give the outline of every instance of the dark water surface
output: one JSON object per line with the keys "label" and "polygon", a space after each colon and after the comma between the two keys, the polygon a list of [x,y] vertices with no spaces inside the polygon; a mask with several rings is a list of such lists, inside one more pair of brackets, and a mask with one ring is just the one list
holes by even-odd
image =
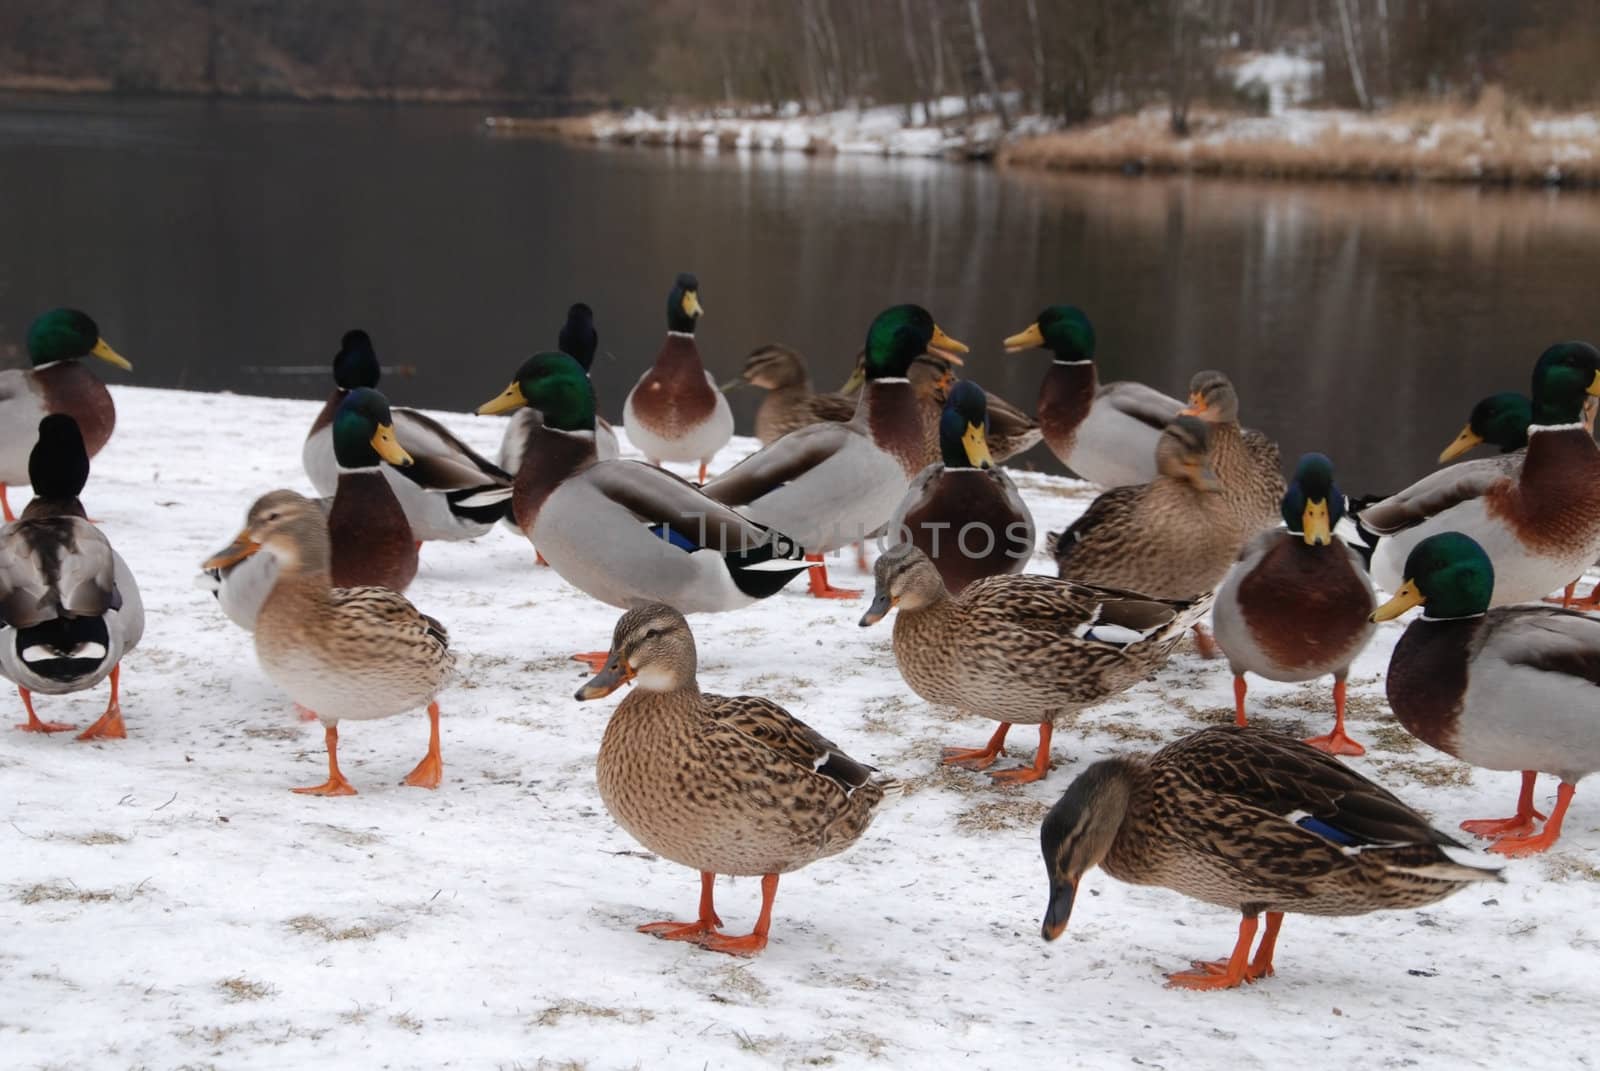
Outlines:
{"label": "dark water surface", "polygon": [[[12,360],[31,315],[56,303],[86,308],[137,371],[109,376],[146,385],[323,397],[329,377],[265,372],[261,366],[326,366],[344,328],[367,327],[387,365],[417,368],[383,384],[394,402],[466,410],[500,391],[524,355],[552,346],[567,304],[580,299],[594,306],[604,352],[595,374],[605,412],[618,417],[625,392],[656,352],[673,274],[692,269],[702,280],[701,352],[716,375],[732,375],[755,344],[781,340],[807,353],[820,387],[842,381],[872,315],[890,302],[919,301],[973,350],[969,376],[1031,410],[1047,355],[1005,356],[998,343],[1052,301],[1079,303],[1097,324],[1102,378],[1138,378],[1179,396],[1193,370],[1220,367],[1238,383],[1244,420],[1278,437],[1291,460],[1307,448],[1331,453],[1350,492],[1390,487],[1427,470],[1482,394],[1526,387],[1533,360],[1549,342],[1600,336],[1600,198],[1574,194],[1041,175],[935,162],[598,148],[482,136],[476,109],[0,97],[0,361]],[[748,431],[756,392],[735,394],[741,431]],[[1042,446],[1021,462],[1055,467]]]}

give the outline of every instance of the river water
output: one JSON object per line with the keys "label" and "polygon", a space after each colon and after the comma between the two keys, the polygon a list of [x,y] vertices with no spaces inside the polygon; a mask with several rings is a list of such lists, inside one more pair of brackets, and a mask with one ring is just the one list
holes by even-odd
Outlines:
{"label": "river water", "polygon": [[[1237,382],[1244,420],[1281,440],[1287,466],[1304,449],[1330,453],[1349,492],[1388,489],[1427,470],[1483,394],[1522,388],[1542,347],[1567,338],[1600,339],[1600,198],[1572,193],[1049,175],[927,161],[593,147],[483,135],[478,109],[85,98],[0,97],[0,362],[15,361],[25,324],[41,308],[67,303],[89,310],[136,371],[109,377],[147,385],[321,398],[329,377],[292,368],[327,365],[345,328],[369,329],[386,364],[415,369],[384,381],[394,402],[466,410],[502,389],[522,357],[553,345],[567,304],[581,299],[594,307],[604,353],[595,370],[603,411],[617,418],[625,391],[653,357],[664,328],[664,298],[677,271],[696,271],[702,283],[701,353],[717,376],[731,376],[754,345],[780,340],[808,354],[819,386],[838,386],[876,311],[901,300],[925,304],[949,333],[973,345],[969,376],[1031,410],[1047,355],[1006,356],[998,343],[1051,302],[1080,304],[1097,325],[1102,379],[1137,378],[1180,396],[1193,370],[1220,367]],[[749,430],[754,391],[734,395],[741,430]],[[1058,468],[1041,446],[1017,463]]]}

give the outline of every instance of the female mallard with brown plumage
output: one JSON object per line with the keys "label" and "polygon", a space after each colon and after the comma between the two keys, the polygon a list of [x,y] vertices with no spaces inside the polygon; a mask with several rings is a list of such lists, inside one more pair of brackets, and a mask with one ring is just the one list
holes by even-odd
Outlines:
{"label": "female mallard with brown plumage", "polygon": [[[899,793],[900,785],[845,755],[838,747],[772,701],[754,696],[728,697],[701,693],[696,679],[697,659],[694,639],[681,613],[655,603],[628,611],[617,623],[605,667],[577,693],[578,700],[600,699],[630,681],[640,686],[617,706],[604,734],[595,766],[601,797],[618,824],[653,853],[701,872],[699,917],[693,922],[656,922],[637,929],[668,940],[691,940],[712,951],[751,956],[766,946],[779,876],[845,850],[862,835],[885,797]],[[751,934],[735,937],[723,934],[713,903],[713,882],[717,873],[762,877],[762,912]]]}
{"label": "female mallard with brown plumage", "polygon": [[29,327],[26,343],[31,368],[0,370],[0,513],[7,522],[17,519],[6,498],[6,486],[21,486],[27,481],[29,460],[41,419],[51,413],[64,413],[75,420],[89,457],[97,455],[109,439],[115,427],[115,407],[108,389],[79,359],[92,356],[125,370],[133,367],[104,341],[94,320],[80,310],[59,307],[37,317]]}
{"label": "female mallard with brown plumage", "polygon": [[909,541],[930,557],[949,591],[958,595],[968,584],[982,577],[1022,572],[1031,556],[1035,540],[1034,519],[1008,475],[992,463],[986,444],[987,409],[985,392],[971,380],[955,383],[940,419],[942,460],[925,468],[913,482],[887,529],[893,541]]}
{"label": "female mallard with brown plumage", "polygon": [[1196,373],[1191,379],[1188,406],[1182,412],[1207,421],[1211,464],[1220,484],[1222,497],[1232,505],[1242,525],[1241,543],[1261,530],[1275,525],[1285,487],[1278,445],[1258,431],[1242,428],[1239,423],[1239,398],[1228,376],[1214,369]]}
{"label": "female mallard with brown plumage", "polygon": [[699,483],[705,483],[710,459],[730,440],[734,429],[732,413],[726,398],[704,367],[693,335],[701,313],[696,276],[685,273],[678,276],[667,302],[667,336],[651,368],[644,373],[624,401],[624,424],[629,439],[653,465],[666,461],[699,463]]}
{"label": "female mallard with brown plumage", "polygon": [[958,596],[951,596],[928,557],[910,544],[898,544],[875,562],[876,597],[860,623],[865,628],[899,607],[893,631],[893,650],[903,679],[922,699],[1000,721],[999,729],[982,749],[945,749],[944,762],[982,771],[1004,753],[1004,742],[1012,724],[1038,724],[1039,744],[1033,764],[991,773],[997,783],[1026,783],[1044,778],[1050,767],[1050,744],[1055,721],[1127,689],[1164,664],[1186,629],[1202,617],[1209,606],[1209,595],[1193,600],[1159,600],[1120,590],[1092,587],[1037,575],[997,576],[975,581]]}
{"label": "female mallard with brown plumage", "polygon": [[839,392],[814,393],[805,359],[799,352],[781,344],[769,343],[758,347],[747,356],[739,378],[722,385],[721,390],[727,392],[747,384],[766,390],[755,416],[755,436],[764,447],[791,432],[822,422],[847,422],[854,416],[859,398]]}
{"label": "female mallard with brown plumage", "polygon": [[1197,417],[1180,416],[1161,433],[1156,450],[1159,476],[1148,484],[1113,488],[1099,495],[1076,521],[1051,540],[1060,577],[1082,583],[1122,588],[1161,598],[1189,598],[1213,589],[1227,571],[1251,529],[1224,494],[1211,465],[1208,425]]}
{"label": "female mallard with brown plumage", "polygon": [[[1579,613],[1540,605],[1493,606],[1498,573],[1482,546],[1465,534],[1446,531],[1423,540],[1408,555],[1398,593],[1374,613],[1373,620],[1389,620],[1418,605],[1425,613],[1410,623],[1391,654],[1386,683],[1387,699],[1404,728],[1424,742],[1479,768],[1523,772],[1517,813],[1509,818],[1462,822],[1463,830],[1495,840],[1489,851],[1518,857],[1544,851],[1557,841],[1578,781],[1600,767],[1600,620]],[[1543,770],[1561,778],[1555,808],[1541,831],[1535,833],[1535,821],[1544,817],[1532,804],[1536,775]]]}
{"label": "female mallard with brown plumage", "polygon": [[[1083,876],[1095,866],[1129,884],[1161,886],[1200,901],[1241,911],[1238,941],[1227,960],[1194,963],[1194,969],[1167,975],[1170,988],[1229,989],[1273,974],[1275,945],[1285,912],[1338,916],[1426,906],[1481,880],[1499,880],[1498,871],[1454,861],[1444,849],[1462,847],[1386,790],[1331,757],[1285,736],[1255,728],[1209,728],[1170,744],[1153,755],[1112,758],[1095,763],[1078,776],[1042,822],[1041,847],[1049,881],[1049,903],[1042,926],[1044,940],[1054,940],[1066,929]],[[1253,959],[1250,953],[1263,911],[1267,925]]]}
{"label": "female mallard with brown plumage", "polygon": [[271,554],[277,566],[277,578],[259,612],[254,633],[257,656],[266,674],[298,705],[314,713],[324,724],[330,774],[324,783],[293,791],[316,795],[353,795],[356,791],[341,772],[337,760],[338,722],[384,718],[426,704],[431,722],[427,755],[404,780],[409,785],[436,789],[442,776],[437,695],[451,675],[455,660],[443,625],[420,612],[403,596],[384,587],[334,587],[331,582],[328,531],[319,505],[299,496],[258,503],[234,542],[201,565],[203,569],[224,569],[255,554]]}
{"label": "female mallard with brown plumage", "polygon": [[1332,462],[1322,454],[1304,454],[1281,504],[1286,529],[1264,532],[1246,547],[1217,593],[1213,614],[1214,639],[1228,657],[1234,680],[1237,725],[1245,726],[1246,671],[1281,682],[1309,681],[1332,672],[1336,723],[1331,733],[1305,741],[1310,745],[1337,755],[1362,755],[1366,749],[1345,733],[1346,680],[1351,664],[1369,642],[1375,629],[1369,618],[1376,602],[1361,558],[1332,533],[1344,512],[1344,497],[1333,481]]}

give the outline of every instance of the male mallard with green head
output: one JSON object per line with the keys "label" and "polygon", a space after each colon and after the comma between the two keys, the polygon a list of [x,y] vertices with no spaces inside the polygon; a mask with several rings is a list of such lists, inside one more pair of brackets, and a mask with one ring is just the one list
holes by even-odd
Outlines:
{"label": "male mallard with green head", "polygon": [[985,391],[973,381],[963,379],[952,387],[940,420],[941,461],[925,468],[915,479],[890,522],[888,532],[894,541],[908,541],[929,556],[951,593],[958,594],[969,584],[982,577],[1022,572],[1032,555],[1035,539],[1034,519],[1009,476],[991,462],[986,439],[988,417]]}
{"label": "male mallard with green head", "polygon": [[64,413],[76,422],[89,457],[97,455],[109,439],[115,427],[115,407],[107,387],[80,362],[83,357],[95,357],[127,371],[133,367],[104,341],[94,320],[80,310],[59,307],[40,315],[30,325],[25,342],[31,368],[0,371],[0,513],[7,522],[17,519],[6,497],[7,486],[20,486],[26,481],[30,455],[41,419],[51,413]]}
{"label": "male mallard with green head", "polygon": [[1533,420],[1522,462],[1513,472],[1491,462],[1462,463],[1427,477],[1410,488],[1359,511],[1357,519],[1364,538],[1373,548],[1370,573],[1381,588],[1395,592],[1403,581],[1402,571],[1410,551],[1431,535],[1457,530],[1479,542],[1493,563],[1496,581],[1491,606],[1536,600],[1581,575],[1600,554],[1600,450],[1581,420],[1586,397],[1600,394],[1600,352],[1585,342],[1566,342],[1548,348],[1534,369],[1532,399]]}
{"label": "male mallard with green head", "polygon": [[[574,303],[569,307],[566,319],[558,333],[557,350],[574,358],[592,379],[592,366],[600,344],[591,307],[584,303]],[[511,413],[499,455],[499,466],[513,475],[520,467],[526,451],[527,442],[537,418],[535,411],[523,407]],[[608,460],[620,456],[620,450],[614,429],[604,418],[596,416],[596,449],[599,460]],[[507,515],[507,523],[515,527],[514,521]]]}
{"label": "male mallard with green head", "polygon": [[[734,507],[758,523],[798,538],[815,557],[871,535],[889,522],[913,480],[925,466],[924,417],[908,374],[913,362],[930,350],[958,364],[967,347],[946,335],[923,307],[908,304],[891,307],[875,317],[866,336],[863,397],[851,422],[816,424],[792,433],[759,450],[705,486],[707,496]],[[818,597],[852,598],[861,592],[829,586],[823,567],[812,571],[811,592]]]}
{"label": "male mallard with green head", "polygon": [[1370,640],[1375,629],[1369,618],[1376,602],[1362,559],[1332,533],[1344,511],[1344,497],[1334,482],[1332,462],[1320,453],[1303,454],[1281,504],[1285,528],[1263,533],[1247,546],[1217,592],[1213,613],[1214,639],[1228,658],[1234,681],[1237,725],[1245,726],[1246,671],[1280,682],[1309,681],[1332,672],[1336,723],[1331,733],[1305,742],[1331,754],[1362,755],[1366,750],[1345,733],[1346,680],[1351,664]]}
{"label": "male mallard with green head", "polygon": [[959,596],[952,596],[926,554],[906,542],[890,548],[875,563],[876,596],[859,624],[870,627],[898,607],[892,638],[896,662],[904,681],[923,699],[1001,722],[984,748],[945,748],[943,762],[982,771],[1004,754],[1004,743],[1012,724],[1039,725],[1039,744],[1033,764],[991,773],[995,782],[1016,784],[1041,780],[1050,770],[1050,748],[1054,722],[1126,690],[1164,664],[1186,629],[1203,617],[1210,604],[1209,594],[1196,600],[1159,600],[1120,590],[1093,587],[1036,575],[995,575],[970,584]]}
{"label": "male mallard with green head", "polygon": [[383,471],[386,464],[407,467],[414,461],[397,441],[393,416],[386,399],[376,390],[356,387],[342,401],[333,419],[332,434],[339,475],[327,521],[331,552],[331,579],[339,587],[374,585],[404,592],[414,577],[418,566],[418,546],[404,511]]}
{"label": "male mallard with green head", "polygon": [[104,713],[78,740],[126,737],[119,696],[121,658],[139,644],[145,624],[140,593],[131,571],[99,528],[88,521],[79,498],[89,475],[89,452],[73,417],[55,412],[38,421],[38,438],[30,454],[27,473],[35,495],[19,519],[0,529],[0,674],[16,684],[29,720],[18,729],[48,733],[70,730],[73,726],[38,719],[31,694],[61,695],[87,690],[110,676],[110,697]]}
{"label": "male mallard with green head", "polygon": [[[1386,685],[1388,701],[1405,729],[1426,743],[1477,767],[1523,772],[1517,813],[1509,819],[1463,822],[1463,830],[1495,839],[1489,851],[1515,856],[1542,852],[1556,842],[1578,781],[1600,766],[1600,620],[1579,613],[1540,605],[1490,606],[1498,601],[1496,569],[1482,547],[1465,533],[1445,532],[1423,539],[1408,555],[1397,594],[1373,614],[1373,620],[1386,621],[1420,605],[1424,613],[1409,624],[1391,656]],[[1542,830],[1535,834],[1534,785],[1540,770],[1561,777],[1555,808]]]}
{"label": "male mallard with green head", "polygon": [[[1462,847],[1390,793],[1333,758],[1288,737],[1252,728],[1212,728],[1182,738],[1152,755],[1112,758],[1092,764],[1075,779],[1041,824],[1041,847],[1049,882],[1049,900],[1041,930],[1045,941],[1055,940],[1066,929],[1084,875],[1096,866],[1127,884],[1162,886],[1194,899],[1241,912],[1238,940],[1228,959],[1214,962],[1195,961],[1192,969],[1167,975],[1169,987],[1200,990],[1233,988],[1273,974],[1275,945],[1285,912],[1341,917],[1429,905],[1482,880],[1500,880],[1497,871],[1452,860],[1445,849]],[[1264,911],[1267,925],[1253,959],[1250,952]]]}
{"label": "male mallard with green head", "polygon": [[1472,409],[1468,422],[1452,442],[1439,454],[1438,463],[1444,464],[1482,444],[1494,446],[1504,455],[1523,449],[1527,444],[1529,426],[1532,422],[1532,405],[1528,396],[1517,392],[1500,392],[1480,400]]}
{"label": "male mallard with green head", "polygon": [[[509,512],[511,475],[477,453],[432,418],[411,408],[393,408],[394,439],[413,461],[402,468],[386,467],[381,471],[406,514],[416,540],[460,540],[480,537]],[[333,363],[335,388],[315,420],[302,448],[302,463],[319,496],[332,497],[340,476],[332,432],[335,414],[351,390],[376,388],[382,372],[371,338],[365,331],[353,330],[345,333]]]}
{"label": "male mallard with green head", "polygon": [[710,460],[731,439],[735,424],[726,398],[702,363],[695,339],[696,322],[703,312],[698,296],[698,280],[693,274],[679,274],[667,300],[667,336],[651,368],[643,374],[624,402],[624,424],[629,440],[656,466],[663,461],[699,462],[699,482],[705,484]]}
{"label": "male mallard with green head", "polygon": [[[697,655],[693,635],[680,612],[656,603],[630,610],[617,621],[606,663],[576,694],[580,701],[607,696],[629,681],[639,685],[614,709],[595,762],[601,798],[618,823],[650,851],[701,873],[700,910],[695,922],[652,922],[637,929],[667,940],[689,940],[716,952],[751,956],[766,946],[779,876],[845,850],[861,837],[886,797],[899,794],[901,785],[844,754],[837,746],[774,702],[755,696],[723,696],[701,693],[696,679]],[[713,902],[713,882],[717,874],[761,876],[763,900],[759,919],[749,936],[723,935]]]}
{"label": "male mallard with green head", "polygon": [[1080,477],[1107,488],[1148,483],[1158,475],[1154,457],[1158,435],[1183,408],[1183,403],[1143,384],[1126,380],[1099,385],[1095,363],[1095,331],[1084,311],[1071,305],[1053,305],[1041,312],[1033,324],[1003,341],[1008,354],[1043,348],[1051,353],[1054,361],[1041,384],[1036,415],[1045,442],[1058,459]]}

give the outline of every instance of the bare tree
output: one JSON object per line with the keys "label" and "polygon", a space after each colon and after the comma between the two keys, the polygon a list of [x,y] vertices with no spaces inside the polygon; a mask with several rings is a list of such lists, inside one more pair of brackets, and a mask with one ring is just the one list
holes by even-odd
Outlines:
{"label": "bare tree", "polygon": [[966,4],[974,45],[985,92],[998,115],[1003,130],[1009,130],[1011,125],[1003,97],[1000,92],[984,30],[979,0],[967,0]]}
{"label": "bare tree", "polygon": [[1358,104],[1363,111],[1371,111],[1372,101],[1367,89],[1356,30],[1351,10],[1352,0],[1333,0],[1338,13],[1347,65]]}

